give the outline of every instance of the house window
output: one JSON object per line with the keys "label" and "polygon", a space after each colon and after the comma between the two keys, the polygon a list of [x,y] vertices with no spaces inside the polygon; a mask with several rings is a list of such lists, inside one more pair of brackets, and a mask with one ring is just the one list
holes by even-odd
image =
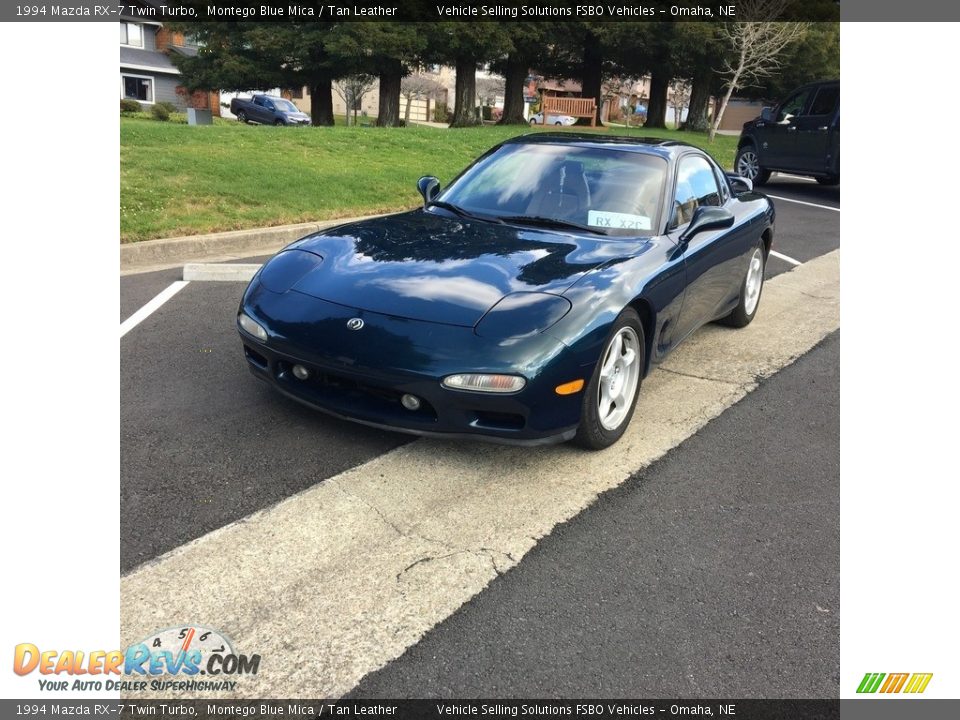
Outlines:
{"label": "house window", "polygon": [[290,94],[292,99],[303,99],[304,95],[303,94],[303,86],[290,90]]}
{"label": "house window", "polygon": [[122,87],[122,97],[126,99],[133,99],[141,102],[150,103],[154,103],[154,94],[153,79],[145,76],[129,75],[121,75]]}
{"label": "house window", "polygon": [[135,23],[120,22],[120,44],[138,47],[143,47],[143,40],[142,29],[140,25]]}

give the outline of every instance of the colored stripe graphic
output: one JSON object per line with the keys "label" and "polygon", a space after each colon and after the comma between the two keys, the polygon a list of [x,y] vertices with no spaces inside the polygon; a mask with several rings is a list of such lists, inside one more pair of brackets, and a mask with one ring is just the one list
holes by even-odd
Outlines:
{"label": "colored stripe graphic", "polygon": [[885,675],[884,673],[866,673],[861,683],[856,692],[859,693],[872,693],[876,692]]}
{"label": "colored stripe graphic", "polygon": [[880,693],[898,693],[901,689],[909,676],[909,673],[891,673],[887,678],[880,689]]}
{"label": "colored stripe graphic", "polygon": [[933,673],[916,673],[912,675],[908,684],[904,691],[906,693],[923,693],[932,678]]}
{"label": "colored stripe graphic", "polygon": [[901,692],[915,694],[923,693],[932,678],[933,673],[892,673],[888,675],[881,673],[866,673],[855,692],[864,694],[875,693],[879,690],[880,693],[893,694]]}

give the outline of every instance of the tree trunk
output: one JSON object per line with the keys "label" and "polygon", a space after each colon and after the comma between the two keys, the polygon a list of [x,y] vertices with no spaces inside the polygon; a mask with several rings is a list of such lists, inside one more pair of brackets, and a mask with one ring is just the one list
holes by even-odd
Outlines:
{"label": "tree trunk", "polygon": [[699,72],[693,77],[688,109],[687,118],[682,127],[683,130],[704,132],[708,129],[707,111],[711,92],[712,71],[708,68]]}
{"label": "tree trunk", "polygon": [[404,72],[403,64],[398,60],[392,59],[387,61],[379,75],[379,110],[376,125],[383,127],[396,127],[400,125],[399,109],[400,105],[401,83]]}
{"label": "tree trunk", "polygon": [[310,87],[311,101],[311,117],[313,126],[334,126],[334,121],[332,95],[333,89],[331,75],[322,75],[315,78]]}
{"label": "tree trunk", "polygon": [[[599,42],[592,33],[588,33],[583,48],[583,75],[581,79],[582,97],[586,98],[593,97],[596,105],[596,125],[602,127],[601,114],[603,104],[602,81],[602,57],[599,50]],[[589,124],[588,120],[581,118],[577,124]]]}
{"label": "tree trunk", "polygon": [[458,57],[456,61],[455,98],[455,107],[452,119],[449,127],[469,127],[481,124],[476,111],[476,72],[477,60],[472,57]]}
{"label": "tree trunk", "polygon": [[407,94],[405,97],[406,102],[405,106],[404,115],[404,125],[409,125],[410,117],[410,112],[412,99],[412,95]]}
{"label": "tree trunk", "polygon": [[708,141],[712,143],[721,124],[725,110],[732,95],[734,88],[734,84],[730,83],[726,92],[716,113],[714,121],[710,128],[708,135]]}
{"label": "tree trunk", "polygon": [[524,116],[524,87],[529,67],[524,59],[512,54],[508,57],[505,72],[504,106],[501,118],[497,124],[502,125],[516,124],[525,125],[527,121]]}
{"label": "tree trunk", "polygon": [[665,124],[667,108],[667,95],[669,86],[670,78],[663,73],[654,73],[651,78],[650,89],[650,96],[645,127],[650,128],[660,128],[665,129]]}

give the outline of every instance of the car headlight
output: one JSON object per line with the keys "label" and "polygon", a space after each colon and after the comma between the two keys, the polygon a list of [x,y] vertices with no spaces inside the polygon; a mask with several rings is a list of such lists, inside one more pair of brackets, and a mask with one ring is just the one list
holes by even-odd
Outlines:
{"label": "car headlight", "polygon": [[451,375],[443,379],[442,385],[449,389],[480,392],[499,393],[512,393],[521,390],[527,382],[522,376],[498,374],[468,373]]}
{"label": "car headlight", "polygon": [[551,327],[570,311],[572,306],[569,300],[561,296],[539,292],[516,292],[505,296],[487,311],[475,327],[476,334],[485,338],[501,339],[533,335],[543,332]]}
{"label": "car headlight", "polygon": [[259,340],[266,342],[268,338],[268,335],[264,327],[255,321],[245,313],[241,312],[238,316],[238,322],[241,328]]}

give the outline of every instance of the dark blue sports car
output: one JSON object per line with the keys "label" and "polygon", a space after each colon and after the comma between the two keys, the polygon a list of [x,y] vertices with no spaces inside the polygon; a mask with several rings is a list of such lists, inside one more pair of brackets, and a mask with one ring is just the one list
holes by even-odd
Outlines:
{"label": "dark blue sports car", "polygon": [[756,314],[775,226],[773,204],[741,178],[729,176],[703,151],[679,142],[593,135],[537,133],[506,141],[484,154],[441,192],[436,178],[420,178],[423,209],[336,227],[296,241],[267,262],[248,287],[240,305],[238,323],[247,362],[254,374],[294,399],[340,417],[375,426],[430,436],[483,438],[512,443],[537,444],[574,439],[590,449],[608,447],[622,435],[632,416],[642,378],[686,337],[703,324],[718,320],[735,327],[746,326]]}

